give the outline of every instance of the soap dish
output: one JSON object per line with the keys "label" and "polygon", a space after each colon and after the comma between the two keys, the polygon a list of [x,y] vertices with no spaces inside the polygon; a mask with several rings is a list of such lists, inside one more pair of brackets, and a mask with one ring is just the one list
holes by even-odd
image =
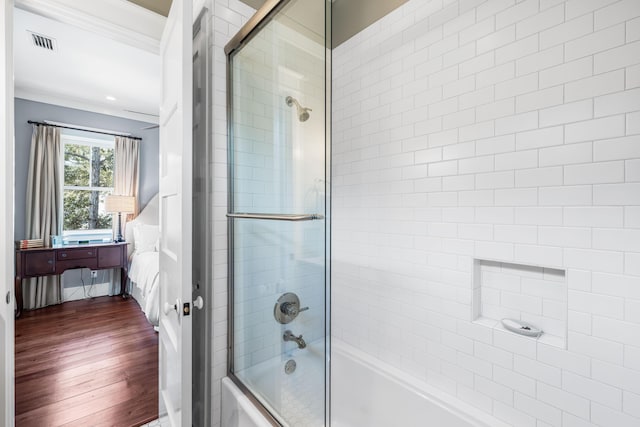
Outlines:
{"label": "soap dish", "polygon": [[523,321],[515,319],[510,319],[506,318],[501,320],[502,325],[508,330],[518,334],[533,337],[538,337],[544,332],[538,328],[533,325]]}

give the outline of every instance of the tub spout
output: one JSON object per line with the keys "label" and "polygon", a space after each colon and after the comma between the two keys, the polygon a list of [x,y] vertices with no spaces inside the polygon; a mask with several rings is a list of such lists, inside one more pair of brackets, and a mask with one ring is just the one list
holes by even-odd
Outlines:
{"label": "tub spout", "polygon": [[299,349],[302,349],[306,347],[306,343],[303,338],[302,335],[298,336],[295,336],[290,330],[286,330],[283,335],[283,339],[285,342],[292,341],[296,342],[296,345],[297,343]]}

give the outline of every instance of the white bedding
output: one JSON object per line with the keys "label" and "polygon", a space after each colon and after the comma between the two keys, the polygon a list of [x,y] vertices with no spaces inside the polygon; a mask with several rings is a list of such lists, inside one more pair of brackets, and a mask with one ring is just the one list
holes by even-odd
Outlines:
{"label": "white bedding", "polygon": [[133,233],[137,229],[145,229],[145,233],[153,232],[153,227],[148,226],[155,226],[157,234],[158,214],[158,197],[157,194],[134,220],[126,224],[125,233],[126,239],[129,243],[130,259],[131,263],[128,275],[131,282],[131,289],[130,293],[137,301],[151,324],[157,327],[159,320],[159,253],[155,251],[155,245],[147,243],[154,242],[158,238],[144,235],[141,242],[136,242],[135,234],[140,237],[141,233]]}
{"label": "white bedding", "polygon": [[148,320],[154,325],[158,325],[159,316],[158,289],[159,267],[159,252],[142,252],[140,253],[134,253],[129,271],[129,277],[133,285],[139,288],[139,293],[141,297],[139,301],[140,305]]}

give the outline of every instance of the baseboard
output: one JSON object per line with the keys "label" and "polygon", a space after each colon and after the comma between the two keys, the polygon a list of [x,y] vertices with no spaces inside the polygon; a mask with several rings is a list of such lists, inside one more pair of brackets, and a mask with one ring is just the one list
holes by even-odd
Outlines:
{"label": "baseboard", "polygon": [[97,283],[92,285],[88,284],[84,286],[65,288],[63,290],[63,301],[67,302],[68,301],[80,300],[82,299],[108,295],[111,287],[111,283],[107,282],[105,283]]}

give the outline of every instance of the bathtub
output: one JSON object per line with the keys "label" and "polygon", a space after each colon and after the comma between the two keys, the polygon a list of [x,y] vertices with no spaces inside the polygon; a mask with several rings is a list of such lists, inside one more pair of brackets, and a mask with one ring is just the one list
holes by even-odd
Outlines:
{"label": "bathtub", "polygon": [[257,408],[253,404],[232,381],[229,377],[222,378],[221,391],[222,406],[221,417],[221,427],[271,427],[270,422],[266,420]]}
{"label": "bathtub", "polygon": [[392,426],[415,427],[509,427],[508,425],[469,405],[398,370],[343,342],[333,339],[332,344],[331,387],[331,427],[385,427]]}
{"label": "bathtub", "polygon": [[[258,391],[265,406],[272,413],[276,412],[270,409],[276,407],[283,424],[292,427],[323,427],[325,415],[324,400],[325,381],[324,358],[325,353],[323,339],[308,343],[305,349],[298,349],[292,344],[284,345],[288,350],[281,355],[236,372],[236,376],[251,390]],[[285,363],[290,360],[296,361],[296,367],[294,372],[287,374],[285,370]],[[237,404],[231,403],[232,408]],[[241,416],[240,412],[236,416]]]}
{"label": "bathtub", "polygon": [[[396,368],[387,365],[347,344],[334,339],[332,343],[331,366],[331,427],[387,427],[392,426],[415,427],[509,427],[508,425],[473,407],[459,400],[409,376]],[[222,427],[267,427],[272,426],[228,377],[222,382]],[[322,423],[313,422],[320,427]],[[299,427],[293,423],[291,427]]]}

